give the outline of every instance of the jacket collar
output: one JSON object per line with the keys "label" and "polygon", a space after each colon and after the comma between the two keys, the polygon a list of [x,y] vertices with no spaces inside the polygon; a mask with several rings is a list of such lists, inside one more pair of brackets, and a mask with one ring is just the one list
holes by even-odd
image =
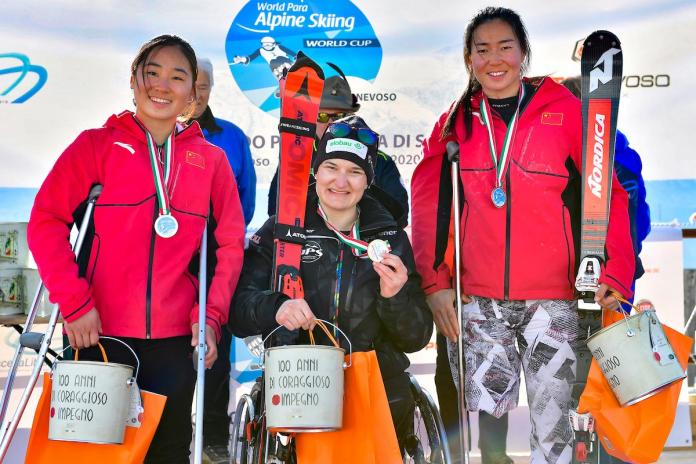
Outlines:
{"label": "jacket collar", "polygon": [[[126,110],[117,115],[111,115],[103,126],[125,132],[146,143],[146,130],[135,118],[133,111]],[[183,127],[177,124],[175,139],[178,141],[203,136],[199,124],[193,124]]]}
{"label": "jacket collar", "polygon": [[208,132],[208,134],[212,134],[220,132],[223,130],[217,123],[212,111],[208,105],[199,118],[194,119],[193,121],[197,121],[202,129]]}

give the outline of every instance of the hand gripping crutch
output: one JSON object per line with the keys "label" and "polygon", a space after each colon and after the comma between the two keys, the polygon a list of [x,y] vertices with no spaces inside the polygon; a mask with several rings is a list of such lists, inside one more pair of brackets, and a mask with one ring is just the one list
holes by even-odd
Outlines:
{"label": "hand gripping crutch", "polygon": [[453,193],[453,209],[455,262],[455,298],[458,323],[460,327],[460,337],[457,344],[458,348],[458,379],[459,383],[458,394],[458,401],[460,428],[459,433],[460,448],[465,464],[469,464],[469,447],[468,412],[466,408],[465,393],[463,347],[461,330],[462,332],[461,267],[461,240],[460,229],[459,166],[459,144],[454,141],[449,141],[446,146],[448,158],[451,164],[451,177]]}
{"label": "hand gripping crutch", "polygon": [[199,263],[199,311],[198,344],[196,348],[197,358],[196,368],[197,372],[196,393],[196,413],[194,443],[194,464],[202,464],[203,438],[204,393],[205,387],[205,357],[208,350],[206,342],[206,323],[207,279],[207,222],[203,232],[201,241]]}
{"label": "hand gripping crutch", "polygon": [[[2,427],[2,438],[0,442],[0,462],[4,459],[23,413],[40,374],[56,326],[59,313],[58,303],[54,305],[50,316],[45,334],[31,331],[35,319],[38,312],[38,306],[40,295],[44,287],[42,282],[36,292],[23,332],[20,337],[11,366],[6,379],[0,406],[0,423]],[[11,419],[5,422],[7,409],[19,362],[25,348],[30,348],[36,351],[37,358],[27,385],[22,395],[18,406]],[[90,191],[86,208],[73,249],[78,259],[91,218],[95,204],[102,190],[102,185],[94,185]]]}

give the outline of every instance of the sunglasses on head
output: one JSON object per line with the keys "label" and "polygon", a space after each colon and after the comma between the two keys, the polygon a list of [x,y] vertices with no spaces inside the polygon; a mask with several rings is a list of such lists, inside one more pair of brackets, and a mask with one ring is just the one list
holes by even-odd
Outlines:
{"label": "sunglasses on head", "polygon": [[327,131],[336,137],[348,137],[352,132],[356,132],[359,141],[367,145],[377,145],[379,137],[377,133],[367,128],[357,128],[342,122],[332,124],[328,127]]}
{"label": "sunglasses on head", "polygon": [[331,122],[345,117],[353,113],[346,112],[332,113],[322,112],[318,113],[317,121],[320,123],[326,123]]}

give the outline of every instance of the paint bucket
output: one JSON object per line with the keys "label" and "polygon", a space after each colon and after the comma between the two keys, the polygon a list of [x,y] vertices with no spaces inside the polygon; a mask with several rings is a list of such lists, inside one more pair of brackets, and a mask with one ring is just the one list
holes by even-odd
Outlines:
{"label": "paint bucket", "polygon": [[[264,391],[267,429],[276,432],[321,432],[337,430],[342,427],[344,382],[344,369],[351,365],[344,362],[345,351],[341,349],[324,324],[332,324],[321,320],[319,325],[327,334],[335,346],[311,345],[294,345],[269,348],[264,353]],[[334,326],[344,337],[344,333]]]}
{"label": "paint bucket", "polygon": [[[48,439],[53,440],[106,444],[123,444],[125,429],[130,406],[131,385],[135,383],[133,368],[129,365],[108,362],[105,352],[101,344],[98,344],[105,362],[77,361],[78,355],[77,350],[75,355],[76,361],[55,361],[52,373],[52,389]],[[135,355],[131,348],[120,340],[112,339],[124,344]]]}
{"label": "paint bucket", "polygon": [[616,322],[588,338],[587,344],[619,402],[623,406],[634,404],[655,394],[668,385],[686,377],[685,371],[681,368],[673,349],[666,336],[654,310],[642,310],[628,317],[624,314],[625,321]]}

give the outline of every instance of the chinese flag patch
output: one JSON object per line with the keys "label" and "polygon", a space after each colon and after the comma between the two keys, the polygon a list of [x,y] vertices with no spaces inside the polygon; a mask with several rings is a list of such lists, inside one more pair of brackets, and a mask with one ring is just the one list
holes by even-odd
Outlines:
{"label": "chinese flag patch", "polygon": [[194,166],[205,169],[205,158],[201,155],[197,153],[191,151],[187,151],[185,159],[185,162]]}
{"label": "chinese flag patch", "polygon": [[541,124],[561,126],[563,122],[563,113],[557,113],[543,112],[541,118]]}

